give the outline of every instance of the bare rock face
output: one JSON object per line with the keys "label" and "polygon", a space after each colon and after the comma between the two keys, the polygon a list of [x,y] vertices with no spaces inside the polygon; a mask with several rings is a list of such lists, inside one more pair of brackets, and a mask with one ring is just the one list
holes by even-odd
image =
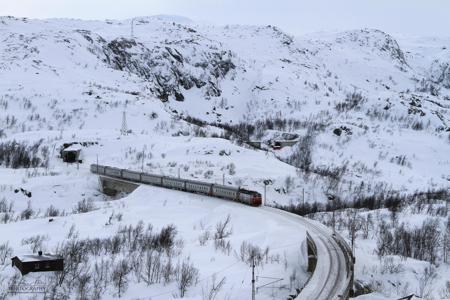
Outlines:
{"label": "bare rock face", "polygon": [[450,66],[449,62],[446,61],[434,60],[431,66],[430,73],[430,80],[434,83],[440,85],[441,85],[445,88],[450,89]]}
{"label": "bare rock face", "polygon": [[80,32],[87,41],[91,43],[91,52],[95,53],[100,58],[111,67],[117,70],[129,72],[145,79],[149,83],[148,87],[153,93],[157,97],[163,102],[168,101],[171,96],[177,101],[184,101],[185,98],[182,92],[194,88],[201,89],[206,98],[219,96],[223,93],[219,87],[220,80],[224,78],[228,73],[236,68],[231,51],[212,49],[209,51],[201,53],[201,61],[192,62],[190,58],[185,58],[183,54],[174,46],[168,46],[156,45],[152,48],[148,48],[143,44],[132,39],[120,38],[115,39],[108,42],[103,38],[95,34],[86,31]]}
{"label": "bare rock face", "polygon": [[402,67],[408,65],[404,54],[396,40],[388,34],[380,30],[370,29],[364,29],[360,30],[347,32],[335,40],[339,43],[351,42],[361,47],[372,48],[378,52],[385,53]]}

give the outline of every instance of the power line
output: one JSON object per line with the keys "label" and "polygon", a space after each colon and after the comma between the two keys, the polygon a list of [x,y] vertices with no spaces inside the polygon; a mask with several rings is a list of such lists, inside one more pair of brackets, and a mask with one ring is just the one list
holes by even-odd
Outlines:
{"label": "power line", "polygon": [[[227,270],[239,263],[242,261],[238,261],[220,270],[209,275],[198,281],[198,283],[205,281],[207,279],[211,278],[217,274]],[[150,296],[150,298],[153,298],[169,294],[178,291],[178,289],[174,289],[167,292],[162,293]]]}
{"label": "power line", "polygon": [[[241,262],[242,261],[238,261],[220,270],[209,275],[198,281],[199,283],[204,281],[207,279],[211,278],[217,274],[218,274],[227,270],[231,268],[237,264]],[[298,244],[300,243],[293,243],[285,245],[278,247],[270,249],[272,250],[276,250],[284,248],[287,248],[300,245]],[[178,291],[178,289],[175,289],[162,293],[150,296],[150,298],[153,298],[169,294]],[[241,284],[242,284],[244,280],[242,280]],[[252,270],[253,268],[253,263],[252,265]],[[248,274],[248,271],[245,273]]]}

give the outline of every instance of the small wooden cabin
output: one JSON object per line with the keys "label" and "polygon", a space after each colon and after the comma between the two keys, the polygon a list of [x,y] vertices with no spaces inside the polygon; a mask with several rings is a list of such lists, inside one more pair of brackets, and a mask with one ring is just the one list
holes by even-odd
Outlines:
{"label": "small wooden cabin", "polygon": [[68,147],[61,150],[61,158],[62,158],[64,162],[70,163],[74,163],[79,161],[80,159],[81,150],[81,146],[76,144],[75,144],[68,146]]}
{"label": "small wooden cabin", "polygon": [[16,256],[12,258],[12,267],[17,267],[20,271],[23,276],[31,272],[59,271],[62,271],[64,266],[63,259],[61,256],[48,254],[48,253],[43,254],[41,250],[37,254]]}

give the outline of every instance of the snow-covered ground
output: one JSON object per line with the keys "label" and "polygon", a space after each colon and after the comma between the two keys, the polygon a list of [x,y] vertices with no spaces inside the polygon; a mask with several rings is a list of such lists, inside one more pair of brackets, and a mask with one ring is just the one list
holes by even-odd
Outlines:
{"label": "snow-covered ground", "polygon": [[[315,170],[346,168],[339,188],[343,198],[351,198],[351,188],[363,182],[384,185],[387,189],[408,192],[449,187],[449,99],[450,95],[449,40],[444,38],[395,38],[381,31],[368,29],[293,38],[272,26],[232,26],[216,27],[158,17],[138,18],[131,38],[131,21],[30,20],[2,17],[0,33],[0,85],[2,89],[0,106],[3,110],[1,135],[9,139],[18,139],[22,132],[40,132],[42,137],[56,137],[67,131],[63,142],[69,141],[67,136],[86,137],[88,132],[99,132],[94,137],[111,134],[99,130],[120,130],[123,110],[127,112],[128,127],[136,134],[148,135],[147,140],[158,140],[160,135],[221,135],[224,131],[213,127],[200,129],[179,121],[180,117],[192,116],[204,121],[231,125],[243,122],[251,124],[269,119],[275,123],[271,127],[257,126],[249,139],[262,140],[288,132],[303,136],[307,128],[314,127],[312,145],[312,165]],[[296,178],[292,187],[283,190],[288,173],[280,177],[277,171],[269,178],[277,182],[270,191],[280,190],[274,194],[277,202],[299,201],[304,188],[309,199],[324,201],[323,186],[327,184],[327,178]],[[283,149],[277,156],[287,159],[295,147]],[[235,177],[250,185],[259,185],[238,172]],[[296,120],[297,124],[277,125],[276,120]],[[360,95],[354,103],[347,95]],[[339,137],[335,132],[336,128],[342,132]]]}
{"label": "snow-covered ground", "polygon": [[[284,298],[292,290],[292,286],[299,286],[306,281],[307,276],[304,272],[306,265],[304,227],[285,220],[282,216],[278,218],[259,209],[209,197],[146,186],[142,186],[126,197],[116,200],[109,199],[98,192],[98,179],[84,166],[77,170],[73,164],[57,175],[44,174],[27,177],[23,171],[11,171],[3,169],[1,177],[10,180],[3,185],[2,193],[6,199],[14,202],[14,209],[26,208],[28,200],[34,212],[42,211],[39,215],[28,220],[19,220],[0,226],[0,235],[14,250],[14,254],[31,252],[30,244],[24,244],[24,240],[39,235],[44,237],[41,250],[52,252],[59,243],[69,240],[69,232],[76,231],[79,239],[111,237],[118,230],[119,226],[135,225],[142,221],[145,227],[150,224],[157,230],[172,223],[177,229],[177,239],[181,239],[183,245],[179,259],[189,257],[194,266],[200,269],[198,283],[186,294],[193,299],[202,299],[202,291],[207,294],[207,286],[211,285],[214,275],[219,282],[224,277],[226,281],[218,298],[243,299],[251,290],[251,266],[240,260],[240,249],[243,242],[269,250],[262,264],[256,268],[256,276],[283,278],[273,289],[261,289],[257,296],[262,299]],[[166,299],[178,294],[176,283],[147,285],[131,276],[131,282],[123,298],[138,298],[144,295],[153,299]],[[218,223],[230,217],[229,229],[233,233],[225,240],[231,244],[226,250],[215,249],[214,235]],[[91,199],[95,210],[85,213],[73,213],[76,203],[84,199]],[[10,267],[8,260],[2,268],[2,289],[6,291],[9,277],[17,271]],[[42,215],[50,205],[65,211],[66,215],[54,217],[52,222]],[[20,192],[16,194],[5,186],[20,187],[33,192],[30,198]],[[37,274],[26,275],[27,280],[39,279],[44,282],[47,275]],[[111,287],[105,294],[106,299],[118,293]],[[257,286],[267,283],[268,279],[260,278]],[[295,279],[288,279],[293,274],[297,274]],[[201,239],[206,236],[207,240],[201,243]],[[162,295],[159,298],[152,295]]]}
{"label": "snow-covered ground", "polygon": [[[249,268],[233,255],[245,239],[261,247],[269,246],[282,260],[266,264],[258,272],[263,276],[284,278],[284,283],[290,285],[289,276],[296,270],[298,284],[307,279],[299,249],[304,237],[303,229],[266,216],[258,210],[205,197],[145,187],[120,200],[111,200],[98,193],[98,181],[88,170],[89,164],[95,163],[182,177],[240,186],[263,193],[265,179],[273,182],[267,188],[267,204],[325,203],[330,192],[344,200],[391,191],[406,195],[418,191],[448,189],[450,185],[450,66],[450,38],[394,37],[381,31],[369,29],[296,37],[292,37],[272,26],[214,26],[199,24],[180,18],[159,16],[135,19],[134,36],[130,31],[131,20],[89,21],[59,19],[35,20],[0,17],[0,146],[0,152],[12,156],[5,147],[14,142],[25,147],[39,145],[26,151],[43,160],[38,168],[10,168],[6,156],[0,157],[0,204],[0,232],[9,234],[0,243],[8,242],[15,252],[31,250],[21,240],[40,233],[48,236],[43,245],[50,250],[65,240],[73,223],[82,238],[107,236],[115,233],[119,225],[136,224],[141,220],[158,228],[173,222],[185,244],[179,258],[190,256],[202,279],[236,262],[222,274],[228,278],[219,298],[239,299],[248,293]],[[233,250],[229,255],[214,249],[213,240],[201,247],[197,238],[207,230],[214,231],[217,223],[224,220],[229,213],[232,219],[233,233],[229,240]],[[300,144],[272,152],[266,144],[258,151],[236,140],[246,139],[266,142],[283,137],[286,133],[296,135]],[[379,263],[373,254],[374,243],[362,241],[357,251],[357,275],[368,281],[366,269]],[[61,144],[83,142],[80,166],[63,164],[58,156]],[[171,292],[176,284],[147,286],[133,281],[126,298],[141,297],[132,290],[145,290],[147,294]],[[289,290],[262,290],[260,296],[269,299],[287,296]],[[80,214],[72,212],[82,200],[94,204],[95,210]],[[62,214],[49,223],[45,216],[50,204]],[[189,296],[201,298],[203,281],[188,291]],[[439,269],[439,290],[449,270],[444,267]],[[240,133],[239,138],[221,125],[234,126],[240,123],[245,125],[231,131]],[[311,152],[309,172],[304,171],[305,152]],[[9,277],[13,272],[7,261],[0,275]],[[129,135],[121,136],[124,111]],[[28,207],[33,211],[29,220],[19,220]],[[384,296],[397,295],[384,282]],[[411,270],[419,263],[407,260],[404,264]],[[106,225],[111,215],[116,216],[111,225]],[[386,276],[378,273],[374,283]],[[210,125],[198,126],[200,120]],[[115,293],[111,287],[108,297]]]}

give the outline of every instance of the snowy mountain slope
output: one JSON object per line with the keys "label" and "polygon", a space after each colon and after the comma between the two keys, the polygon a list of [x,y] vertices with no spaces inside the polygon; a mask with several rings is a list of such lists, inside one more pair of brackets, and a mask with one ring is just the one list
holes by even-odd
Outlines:
{"label": "snowy mountain slope", "polygon": [[[121,112],[126,105],[129,127],[136,133],[147,133],[160,126],[171,123],[170,134],[185,134],[188,130],[185,123],[176,121],[177,117],[191,116],[207,122],[224,123],[231,125],[243,122],[250,124],[269,119],[298,120],[295,126],[259,126],[249,139],[269,139],[267,129],[274,129],[276,133],[289,132],[304,135],[306,128],[314,126],[312,152],[312,169],[351,167],[352,172],[345,172],[340,189],[343,197],[350,197],[344,191],[356,182],[367,181],[385,184],[387,189],[410,191],[448,186],[448,130],[450,122],[448,76],[448,39],[423,40],[404,39],[399,43],[386,33],[369,29],[293,38],[274,27],[236,26],[215,27],[187,22],[176,22],[169,18],[147,17],[133,19],[133,34],[131,38],[131,21],[30,20],[2,17],[0,30],[1,102],[4,112],[1,119],[3,135],[11,139],[19,132],[40,130],[61,131],[73,129],[120,129]],[[288,147],[276,155],[288,161],[294,150]],[[211,129],[205,134],[221,134],[222,130]],[[312,186],[300,180],[297,185]]]}
{"label": "snowy mountain slope", "polygon": [[[131,37],[131,20],[86,21],[61,19],[35,20],[0,17],[0,202],[1,232],[22,232],[36,228],[45,229],[50,204],[60,212],[56,220],[65,226],[49,230],[56,236],[45,244],[50,249],[66,237],[72,224],[81,225],[83,238],[90,232],[85,223],[102,232],[111,214],[123,210],[123,220],[114,225],[136,224],[138,217],[158,220],[158,226],[166,225],[175,218],[182,230],[181,236],[191,242],[182,254],[204,250],[193,242],[197,237],[195,225],[201,217],[212,227],[230,211],[241,226],[249,226],[244,216],[250,209],[235,210],[215,200],[204,207],[189,195],[144,189],[118,202],[107,202],[97,191],[96,178],[88,173],[88,165],[97,161],[102,164],[202,180],[237,185],[264,193],[263,181],[270,178],[274,183],[267,188],[268,203],[326,202],[329,192],[348,200],[394,190],[404,194],[450,187],[449,137],[450,115],[449,84],[450,40],[443,38],[395,38],[381,31],[368,29],[337,33],[318,34],[294,38],[271,26],[211,26],[173,17],[157,16],[135,18]],[[254,239],[259,246],[279,244],[293,236],[303,241],[303,235],[296,235],[299,228],[279,226],[255,212],[255,219],[268,225],[229,239],[237,251],[241,240]],[[236,132],[244,139],[268,141],[290,133],[301,141],[298,145],[275,151],[261,151],[240,144]],[[79,167],[62,163],[58,156],[59,147],[65,142],[88,142],[82,148],[82,162]],[[289,289],[294,290],[307,277],[299,264],[285,272],[275,263],[269,268],[289,282],[289,273],[298,272]],[[9,159],[23,153],[11,146],[14,140],[39,161],[13,169]],[[219,267],[195,255],[202,275],[231,263],[231,256],[218,254]],[[238,285],[248,268],[243,262],[236,273],[230,272],[227,287]],[[80,214],[73,212],[81,200],[93,201],[95,211]],[[30,245],[21,243],[25,233],[10,239],[15,252],[28,250]],[[371,240],[357,252],[362,257],[375,248]],[[128,134],[121,137],[122,115],[125,110]],[[364,267],[375,264],[372,258],[369,263],[357,265],[357,272],[365,278]],[[173,217],[186,214],[179,203],[189,207],[187,220]],[[160,206],[155,210],[147,205],[149,196]],[[192,296],[200,298],[202,286],[195,286]],[[246,294],[246,289],[235,288],[232,296]],[[9,279],[12,274],[9,268],[0,273]],[[149,290],[157,292],[168,289],[158,286]],[[304,158],[311,154],[307,172]],[[288,259],[294,263],[296,252],[291,252]],[[262,230],[273,232],[270,238]],[[215,212],[211,218],[208,208]],[[108,229],[105,236],[114,232]]]}

